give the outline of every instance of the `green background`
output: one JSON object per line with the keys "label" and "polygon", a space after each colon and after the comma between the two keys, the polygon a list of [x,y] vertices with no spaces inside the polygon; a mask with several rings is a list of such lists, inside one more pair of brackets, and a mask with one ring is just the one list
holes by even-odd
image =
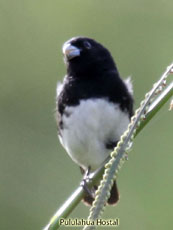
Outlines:
{"label": "green background", "polygon": [[[56,210],[76,188],[81,180],[81,176],[78,168],[71,160],[60,145],[57,139],[56,123],[54,118],[55,98],[55,92],[57,81],[62,79],[65,74],[65,68],[61,51],[62,44],[72,36],[82,35],[94,38],[103,44],[110,50],[117,63],[120,73],[124,78],[130,74],[133,80],[135,96],[135,107],[137,107],[144,96],[172,60],[173,56],[172,48],[173,44],[173,0],[166,0],[137,0],[126,1],[114,0],[52,0],[48,1],[42,0],[0,0],[0,230],[31,230],[42,229]],[[128,161],[119,173],[118,182],[121,196],[120,201],[116,207],[107,207],[102,218],[120,218],[119,230],[172,229],[173,225],[173,183],[172,175],[173,171],[172,122],[172,112],[168,112],[168,103],[136,139]],[[88,208],[81,203],[71,215],[71,217],[88,218]]]}

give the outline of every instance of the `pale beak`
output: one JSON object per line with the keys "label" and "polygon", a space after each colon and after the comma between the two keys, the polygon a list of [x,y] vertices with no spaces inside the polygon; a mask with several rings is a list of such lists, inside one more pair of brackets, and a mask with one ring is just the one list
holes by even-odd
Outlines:
{"label": "pale beak", "polygon": [[74,46],[69,43],[65,43],[63,46],[62,50],[64,55],[67,59],[68,60],[70,60],[78,56],[80,56],[80,49]]}

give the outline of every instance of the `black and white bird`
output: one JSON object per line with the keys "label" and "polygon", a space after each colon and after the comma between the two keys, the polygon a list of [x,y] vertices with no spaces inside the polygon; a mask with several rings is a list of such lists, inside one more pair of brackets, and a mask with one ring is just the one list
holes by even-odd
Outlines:
{"label": "black and white bird", "polygon": [[[120,76],[115,63],[109,51],[102,45],[93,39],[85,37],[75,37],[65,42],[62,49],[67,70],[67,73],[62,84],[58,83],[57,87],[56,106],[56,118],[58,126],[58,134],[61,143],[74,162],[79,165],[84,174],[89,168],[91,173],[92,172],[101,166],[110,153],[116,145],[121,135],[126,129],[133,114],[133,98],[132,85],[130,79],[122,80]],[[108,200],[108,204],[114,204],[118,201],[119,197],[117,186],[115,181],[111,191],[110,197]],[[89,193],[84,197],[84,201],[89,204],[92,204],[93,198]],[[93,189],[98,189],[95,185]]]}

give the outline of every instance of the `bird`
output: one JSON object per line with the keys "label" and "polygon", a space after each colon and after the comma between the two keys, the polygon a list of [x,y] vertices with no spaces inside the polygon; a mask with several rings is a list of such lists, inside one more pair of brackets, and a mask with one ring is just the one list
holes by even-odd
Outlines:
{"label": "bird", "polygon": [[[66,74],[62,82],[58,82],[56,92],[56,120],[58,128],[58,135],[60,142],[73,161],[80,167],[82,174],[85,174],[93,172],[98,169],[109,155],[111,151],[115,148],[120,137],[127,128],[133,113],[133,106],[134,102],[133,95],[133,88],[131,78],[128,78],[124,80],[121,78],[116,65],[112,56],[108,49],[94,39],[82,36],[78,36],[70,39],[63,44],[62,49],[66,70]],[[113,205],[117,203],[119,199],[119,193],[116,181],[114,181],[107,204]],[[83,199],[84,203],[88,205],[92,205],[94,198],[93,192],[97,189],[98,185],[97,184],[91,189],[92,193],[87,192]]]}

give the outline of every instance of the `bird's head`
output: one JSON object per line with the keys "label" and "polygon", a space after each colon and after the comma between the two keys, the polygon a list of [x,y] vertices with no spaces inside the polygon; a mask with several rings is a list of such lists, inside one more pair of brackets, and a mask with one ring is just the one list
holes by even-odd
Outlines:
{"label": "bird's head", "polygon": [[103,46],[101,44],[97,42],[93,39],[85,37],[76,37],[71,39],[64,43],[62,50],[64,55],[64,59],[67,66],[67,70],[68,74],[82,77],[83,76],[89,76],[93,75],[97,73],[98,74],[104,71],[114,69],[116,68],[112,57],[109,51]]}

